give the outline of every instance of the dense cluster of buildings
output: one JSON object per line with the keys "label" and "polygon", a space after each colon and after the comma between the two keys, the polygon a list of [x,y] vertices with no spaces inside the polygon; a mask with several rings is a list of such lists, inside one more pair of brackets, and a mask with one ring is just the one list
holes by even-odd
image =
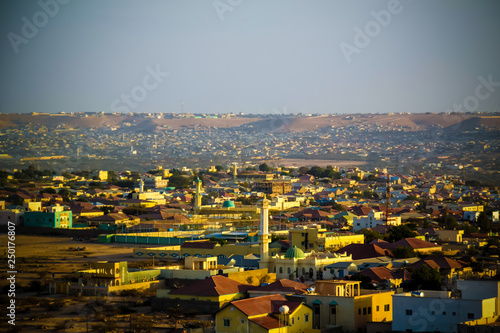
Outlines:
{"label": "dense cluster of buildings", "polygon": [[[173,308],[213,315],[215,332],[298,332],[365,331],[371,332],[412,331],[468,332],[470,326],[480,325],[485,331],[494,330],[499,319],[500,291],[499,286],[497,242],[499,196],[497,188],[465,186],[459,177],[388,174],[387,170],[333,169],[338,178],[317,177],[291,169],[277,169],[267,172],[244,170],[234,166],[225,171],[212,167],[204,172],[184,168],[181,174],[159,167],[150,174],[118,172],[116,177],[136,184],[131,188],[124,188],[108,183],[109,172],[97,170],[85,177],[70,174],[46,176],[43,180],[23,183],[0,190],[0,225],[15,221],[20,231],[35,232],[41,228],[51,228],[81,235],[93,232],[101,243],[134,243],[133,256],[158,262],[152,269],[130,269],[125,262],[93,262],[88,269],[76,272],[78,282],[54,281],[50,286],[50,292],[86,295],[109,295],[126,289],[149,288],[158,289],[151,308],[157,311]],[[423,269],[438,272],[437,290],[426,290],[418,276]],[[169,187],[172,176],[193,180],[187,188]],[[174,280],[186,281],[185,286],[174,288],[164,282]],[[8,175],[6,180],[14,180],[16,175]]]}
{"label": "dense cluster of buildings", "polygon": [[0,131],[0,167],[6,168],[36,163],[43,168],[50,168],[55,165],[67,170],[81,170],[87,168],[119,169],[150,168],[143,161],[150,161],[154,164],[185,165],[193,167],[237,161],[241,164],[270,160],[280,166],[282,159],[323,159],[353,161],[372,167],[379,166],[398,167],[400,172],[444,170],[460,174],[462,170],[468,174],[490,174],[498,178],[496,157],[490,154],[497,151],[499,144],[496,128],[485,126],[497,121],[498,115],[465,115],[461,117],[452,117],[464,121],[449,127],[438,126],[435,120],[451,119],[449,114],[429,115],[402,121],[393,115],[294,115],[276,114],[257,116],[231,115],[191,115],[188,122],[185,115],[136,114],[124,115],[82,113],[78,114],[43,115],[30,115],[35,121],[11,127],[7,126]]}

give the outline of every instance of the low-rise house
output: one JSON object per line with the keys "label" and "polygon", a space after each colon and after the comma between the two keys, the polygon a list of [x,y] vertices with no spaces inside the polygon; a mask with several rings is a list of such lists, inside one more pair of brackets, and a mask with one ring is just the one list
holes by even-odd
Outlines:
{"label": "low-rise house", "polygon": [[153,301],[152,308],[157,311],[172,307],[176,308],[180,307],[185,310],[197,310],[204,314],[214,314],[222,307],[231,301],[240,299],[248,296],[248,290],[255,288],[253,285],[243,284],[221,275],[215,275],[195,282],[187,286],[176,289],[166,290],[161,289],[157,291],[157,296]]}
{"label": "low-rise house", "polygon": [[326,332],[333,330],[341,330],[345,332],[358,332],[366,329],[367,322],[387,322],[392,320],[392,296],[395,291],[385,291],[365,290],[360,288],[360,282],[356,281],[347,281],[333,280],[331,281],[317,281],[313,292],[303,295],[306,301],[306,304],[313,308],[313,328]]}
{"label": "low-rise house", "polygon": [[381,248],[381,247],[375,244],[350,244],[336,251],[338,253],[345,253],[351,256],[353,260],[381,257],[392,257],[392,254],[390,250]]}
{"label": "low-rise house", "polygon": [[68,210],[63,210],[65,209],[61,206],[57,204],[56,205],[49,207],[47,211],[29,211],[24,213],[24,225],[27,226],[39,227],[60,228],[72,228],[73,222],[72,211]]}
{"label": "low-rise house", "polygon": [[400,332],[408,331],[417,332],[432,332],[455,333],[458,331],[458,324],[463,322],[496,316],[499,308],[499,296],[500,290],[498,281],[472,281],[460,280],[456,282],[458,291],[453,293],[449,291],[427,291],[411,292],[393,295],[393,315],[392,330]]}
{"label": "low-rise house", "polygon": [[310,332],[312,328],[312,309],[308,306],[300,302],[289,301],[284,297],[280,295],[269,295],[235,301],[233,301],[216,313],[215,325],[215,329],[217,333],[264,332],[282,332],[297,333]]}

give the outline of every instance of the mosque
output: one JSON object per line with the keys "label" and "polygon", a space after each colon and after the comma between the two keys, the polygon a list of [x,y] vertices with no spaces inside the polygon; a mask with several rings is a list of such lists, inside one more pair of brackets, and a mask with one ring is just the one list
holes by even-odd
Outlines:
{"label": "mosque", "polygon": [[269,245],[271,236],[269,232],[268,213],[270,201],[265,198],[259,202],[260,214],[260,230],[259,234],[260,256],[259,268],[267,268],[269,273],[276,273],[276,279],[289,279],[314,280],[326,278],[329,271],[326,266],[334,263],[341,262],[352,261],[351,255],[333,253],[327,252],[317,253],[313,251],[305,253],[299,248],[295,246],[288,249],[284,255],[277,254],[273,256],[269,256]]}

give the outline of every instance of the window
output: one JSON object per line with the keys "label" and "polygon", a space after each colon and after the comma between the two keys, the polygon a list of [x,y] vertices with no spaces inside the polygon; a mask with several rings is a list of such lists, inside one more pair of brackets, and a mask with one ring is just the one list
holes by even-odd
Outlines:
{"label": "window", "polygon": [[292,317],[292,326],[294,323],[294,319],[296,319]]}
{"label": "window", "polygon": [[223,321],[223,326],[226,327],[230,327],[230,319],[224,318]]}
{"label": "window", "polygon": [[474,319],[474,313],[468,313],[467,316],[468,319]]}
{"label": "window", "polygon": [[305,243],[303,240],[301,243],[302,246],[306,244]]}
{"label": "window", "polygon": [[240,321],[241,324],[244,324],[245,323],[245,319],[241,318]]}
{"label": "window", "polygon": [[290,274],[291,272],[291,270],[289,266],[287,269],[287,273]]}
{"label": "window", "polygon": [[407,309],[406,311],[406,315],[409,316],[413,315],[412,314],[412,310],[411,309]]}
{"label": "window", "polygon": [[314,247],[314,244],[313,243],[309,243],[309,247]]}
{"label": "window", "polygon": [[367,307],[363,308],[363,315],[366,315],[367,313],[367,308],[365,308]]}
{"label": "window", "polygon": [[367,313],[370,314],[372,313],[372,308],[370,307],[367,308]]}
{"label": "window", "polygon": [[452,312],[452,315],[455,316],[456,316],[456,312]]}
{"label": "window", "polygon": [[283,268],[281,267],[279,267],[279,273],[282,274],[283,272]]}
{"label": "window", "polygon": [[358,315],[361,315],[361,308],[358,308]]}
{"label": "window", "polygon": [[332,306],[331,309],[331,313],[332,315],[336,315],[336,306]]}
{"label": "window", "polygon": [[309,314],[305,314],[305,322],[309,322]]}
{"label": "window", "polygon": [[320,313],[320,308],[319,304],[314,304],[314,314],[319,315]]}
{"label": "window", "polygon": [[444,310],[442,314],[445,315],[446,315],[446,312]]}
{"label": "window", "polygon": [[379,306],[377,304],[376,308],[376,311],[379,311]]}
{"label": "window", "polygon": [[386,304],[385,306],[384,304],[384,311],[387,311],[385,312],[390,311],[390,304]]}

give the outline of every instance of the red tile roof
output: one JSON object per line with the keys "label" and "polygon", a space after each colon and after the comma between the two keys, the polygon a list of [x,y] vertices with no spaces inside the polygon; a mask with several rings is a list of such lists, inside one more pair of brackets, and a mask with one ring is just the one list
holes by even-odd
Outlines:
{"label": "red tile roof", "polygon": [[254,290],[258,291],[275,292],[287,292],[297,294],[304,294],[307,290],[309,286],[305,284],[297,282],[287,279],[282,279],[265,286],[258,287]]}
{"label": "red tile roof", "polygon": [[369,258],[385,256],[392,256],[391,250],[383,249],[377,245],[373,244],[350,244],[336,251],[336,253],[346,253],[352,255],[353,260]]}
{"label": "red tile roof", "polygon": [[374,267],[369,269],[361,271],[360,273],[362,276],[366,276],[370,278],[373,282],[378,284],[383,283],[387,280],[396,279],[403,279],[403,281],[410,279],[410,275],[404,270],[399,271],[395,272],[385,267]]}
{"label": "red tile roof", "polygon": [[414,249],[429,248],[435,247],[439,247],[441,246],[426,241],[415,238],[406,238],[404,239],[403,239],[393,243],[394,248],[401,247],[410,247]]}
{"label": "red tile roof", "polygon": [[430,257],[427,257],[407,267],[410,268],[419,268],[425,265],[431,268],[444,269],[459,269],[468,265],[466,263],[459,260],[456,260],[442,256],[434,256]]}
{"label": "red tile roof", "polygon": [[248,316],[253,316],[272,313],[272,301],[280,301],[285,302],[286,298],[280,295],[276,294],[277,295],[271,295],[239,300],[230,303]]}
{"label": "red tile roof", "polygon": [[267,316],[263,316],[250,319],[249,320],[264,328],[268,330],[279,328],[279,319],[276,318],[269,315]]}
{"label": "red tile roof", "polygon": [[251,285],[242,284],[238,282],[228,278],[221,275],[217,275],[206,279],[198,281],[188,286],[177,289],[170,292],[171,295],[189,295],[204,296],[209,297],[234,294],[240,293],[244,293],[251,289],[256,288]]}

